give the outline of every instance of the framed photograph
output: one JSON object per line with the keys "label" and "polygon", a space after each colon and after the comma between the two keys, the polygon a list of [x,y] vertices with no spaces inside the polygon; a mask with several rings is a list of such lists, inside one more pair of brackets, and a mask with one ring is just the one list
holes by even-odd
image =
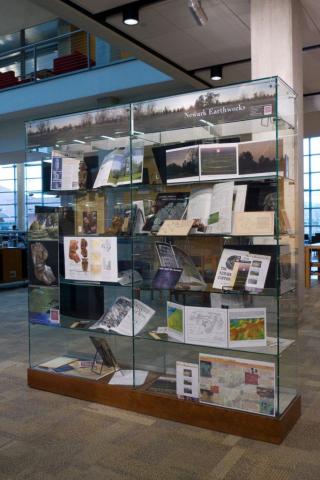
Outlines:
{"label": "framed photograph", "polygon": [[195,146],[187,146],[179,148],[166,150],[166,169],[167,183],[178,183],[192,181],[199,181],[199,146],[197,145]]}
{"label": "framed photograph", "polygon": [[200,169],[200,181],[233,178],[238,175],[238,144],[234,143],[226,144],[217,143],[215,144],[208,144],[200,145],[199,149]]}

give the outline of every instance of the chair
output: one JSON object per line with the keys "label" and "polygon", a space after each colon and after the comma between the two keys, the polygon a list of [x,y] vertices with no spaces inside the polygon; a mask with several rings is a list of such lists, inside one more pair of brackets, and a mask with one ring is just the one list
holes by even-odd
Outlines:
{"label": "chair", "polygon": [[[81,69],[88,68],[88,57],[80,52],[76,51],[75,52],[58,58],[54,59],[53,70],[53,75],[57,75]],[[94,60],[90,60],[90,66],[94,66],[95,64]]]}

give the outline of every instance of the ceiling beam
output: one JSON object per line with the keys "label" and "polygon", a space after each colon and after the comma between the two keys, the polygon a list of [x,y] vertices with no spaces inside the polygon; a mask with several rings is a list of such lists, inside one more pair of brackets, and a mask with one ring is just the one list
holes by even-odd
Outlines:
{"label": "ceiling beam", "polygon": [[119,47],[129,51],[137,58],[147,63],[173,78],[186,84],[195,89],[212,88],[212,84],[204,80],[197,78],[191,71],[191,73],[179,65],[126,34],[103,20],[95,18],[94,14],[79,6],[70,0],[50,0],[50,3],[46,0],[33,0],[33,3],[37,4],[55,13],[57,17],[62,18],[72,24]]}

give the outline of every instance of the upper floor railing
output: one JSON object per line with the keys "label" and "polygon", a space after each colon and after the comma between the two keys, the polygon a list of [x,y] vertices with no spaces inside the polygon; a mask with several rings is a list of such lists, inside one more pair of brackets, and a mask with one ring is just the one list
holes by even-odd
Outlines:
{"label": "upper floor railing", "polygon": [[128,52],[125,52],[113,46],[101,39],[81,30],[75,30],[49,39],[10,50],[0,54],[0,90],[20,86],[32,82],[36,82],[81,70],[110,65],[131,58]]}

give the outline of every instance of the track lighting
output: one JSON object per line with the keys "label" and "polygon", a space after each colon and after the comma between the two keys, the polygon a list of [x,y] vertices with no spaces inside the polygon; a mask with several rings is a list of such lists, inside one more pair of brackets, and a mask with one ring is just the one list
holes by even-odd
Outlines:
{"label": "track lighting", "polygon": [[218,65],[210,68],[210,76],[211,80],[217,81],[221,80],[223,75],[222,74],[222,65]]}
{"label": "track lighting", "polygon": [[206,24],[208,20],[208,18],[201,4],[201,0],[189,0],[188,3],[189,8],[195,19],[200,26],[202,26]]}
{"label": "track lighting", "polygon": [[123,9],[123,23],[126,25],[133,26],[138,24],[139,22],[139,10],[138,6],[134,5],[126,5]]}

